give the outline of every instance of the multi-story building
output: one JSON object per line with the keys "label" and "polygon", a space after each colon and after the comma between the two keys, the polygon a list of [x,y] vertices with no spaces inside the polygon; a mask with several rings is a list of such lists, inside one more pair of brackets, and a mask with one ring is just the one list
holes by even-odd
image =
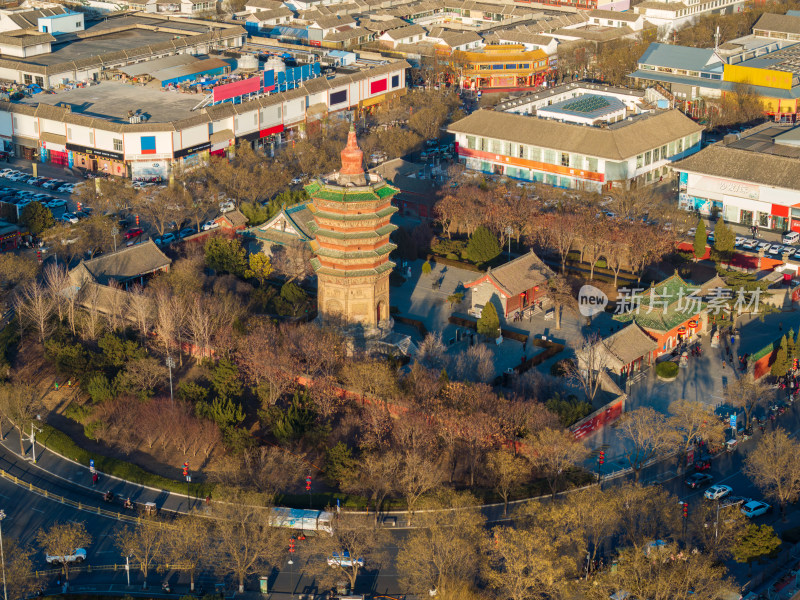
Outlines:
{"label": "multi-story building", "polygon": [[644,16],[650,22],[663,30],[667,36],[673,31],[689,25],[699,17],[711,14],[729,14],[743,11],[745,4],[745,0],[647,0],[634,6],[633,11]]}
{"label": "multi-story building", "polygon": [[522,88],[540,86],[552,72],[549,59],[543,50],[525,50],[524,45],[505,44],[503,45],[490,45],[478,50],[474,50],[458,53],[458,59],[460,75],[459,85],[464,88],[480,90],[487,88]]}
{"label": "multi-story building", "polygon": [[318,77],[285,92],[250,94],[252,79],[231,83],[212,98],[233,100],[197,109],[201,96],[164,91],[152,86],[134,86],[114,81],[47,95],[40,94],[26,102],[0,102],[0,139],[6,148],[25,158],[123,176],[168,178],[173,163],[189,167],[211,155],[223,155],[234,145],[245,141],[257,146],[270,146],[302,134],[308,125],[328,115],[369,108],[406,92],[405,82],[406,62],[397,61],[330,78]]}
{"label": "multi-story building", "polygon": [[764,107],[764,112],[776,120],[794,121],[798,112],[800,96],[800,45],[796,42],[800,37],[800,16],[764,14],[754,26],[752,35],[730,41],[715,48],[695,48],[656,43],[651,44],[639,59],[637,70],[629,75],[641,88],[658,84],[674,96],[674,100],[688,109],[700,101],[713,100],[744,91],[757,95]]}
{"label": "multi-story building", "polygon": [[679,174],[679,200],[681,208],[697,212],[703,216],[720,215],[725,221],[781,231],[800,231],[800,127],[773,123],[762,125],[738,135],[726,136],[724,140],[707,147],[700,152],[677,163],[673,167]]}
{"label": "multi-story building", "polygon": [[[607,188],[647,184],[658,180],[670,171],[672,162],[700,150],[702,127],[676,110],[659,110],[627,118],[615,123],[592,126],[503,112],[478,111],[451,125],[448,130],[455,134],[459,160],[468,168],[487,173],[503,175],[521,180],[539,182],[563,188],[600,191]],[[594,111],[596,104],[585,107]]]}

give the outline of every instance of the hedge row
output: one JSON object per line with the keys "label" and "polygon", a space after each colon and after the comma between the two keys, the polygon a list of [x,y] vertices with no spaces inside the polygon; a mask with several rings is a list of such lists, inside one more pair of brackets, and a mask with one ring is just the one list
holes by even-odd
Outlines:
{"label": "hedge row", "polygon": [[[94,459],[97,471],[123,479],[134,483],[159,489],[184,494],[187,490],[187,484],[183,481],[172,480],[156,474],[148,472],[134,464],[118,459],[94,454],[76,444],[68,435],[47,424],[41,424],[42,432],[37,435],[37,440],[44,446],[61,455],[88,467],[90,459]],[[212,494],[213,485],[206,483],[193,483],[189,484],[190,494],[198,498],[203,498]],[[180,466],[176,465],[176,472]]]}

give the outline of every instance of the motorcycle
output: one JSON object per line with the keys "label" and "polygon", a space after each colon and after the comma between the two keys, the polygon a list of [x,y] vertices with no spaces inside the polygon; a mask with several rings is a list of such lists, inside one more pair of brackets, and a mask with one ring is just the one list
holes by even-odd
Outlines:
{"label": "motorcycle", "polygon": [[110,491],[109,491],[104,494],[103,499],[104,501],[108,503],[112,503],[114,500],[114,493]]}
{"label": "motorcycle", "polygon": [[124,503],[123,504],[123,508],[127,510],[135,510],[135,503],[133,503],[130,499],[126,499]]}

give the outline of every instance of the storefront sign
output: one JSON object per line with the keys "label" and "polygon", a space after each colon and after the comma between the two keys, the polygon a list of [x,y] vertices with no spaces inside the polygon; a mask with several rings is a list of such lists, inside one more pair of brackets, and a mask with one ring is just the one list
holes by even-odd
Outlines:
{"label": "storefront sign", "polygon": [[740,182],[722,179],[713,177],[701,176],[691,186],[690,192],[695,195],[707,195],[700,192],[706,192],[714,196],[724,195],[753,200],[759,200],[759,186]]}
{"label": "storefront sign", "polygon": [[179,158],[207,150],[211,148],[211,142],[206,142],[199,144],[186,148],[174,151],[174,158]]}
{"label": "storefront sign", "polygon": [[168,164],[164,161],[151,161],[149,162],[141,161],[131,162],[131,178],[146,178],[159,177],[165,180],[168,176]]}
{"label": "storefront sign", "polygon": [[124,158],[123,154],[109,151],[86,147],[74,144],[67,143],[65,147],[69,150],[85,154],[91,157],[100,157],[113,159],[122,161]]}

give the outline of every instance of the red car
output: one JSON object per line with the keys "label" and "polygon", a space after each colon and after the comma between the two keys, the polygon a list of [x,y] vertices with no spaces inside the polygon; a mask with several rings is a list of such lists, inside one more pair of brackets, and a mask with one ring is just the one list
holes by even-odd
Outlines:
{"label": "red car", "polygon": [[144,233],[143,228],[135,227],[125,232],[124,236],[126,240],[130,240],[130,239],[138,237]]}

